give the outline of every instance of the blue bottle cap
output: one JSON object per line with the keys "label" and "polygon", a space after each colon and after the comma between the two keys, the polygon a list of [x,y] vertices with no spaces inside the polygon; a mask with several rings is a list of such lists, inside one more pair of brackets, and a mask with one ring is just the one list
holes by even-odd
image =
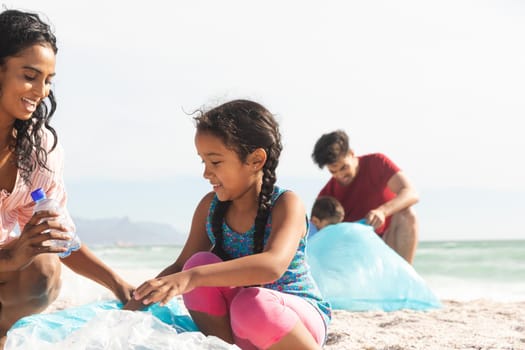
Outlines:
{"label": "blue bottle cap", "polygon": [[46,195],[42,188],[39,188],[31,192],[31,196],[34,201],[37,202],[43,199],[46,199]]}

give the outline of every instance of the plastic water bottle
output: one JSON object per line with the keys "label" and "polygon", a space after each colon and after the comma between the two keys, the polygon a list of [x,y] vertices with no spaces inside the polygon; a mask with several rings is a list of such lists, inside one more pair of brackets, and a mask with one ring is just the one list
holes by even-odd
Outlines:
{"label": "plastic water bottle", "polygon": [[[61,216],[58,218],[63,225],[69,228],[72,228],[72,223],[69,217],[63,214],[64,211],[60,204],[55,200],[50,198],[47,198],[45,192],[41,189],[43,188],[39,188],[32,192],[31,191],[31,196],[35,203],[35,206],[33,212],[34,213],[44,210],[50,210],[55,211],[61,213]],[[51,246],[56,247],[64,247],[69,249],[67,251],[58,253],[59,258],[64,258],[70,255],[74,251],[78,250],[81,246],[81,242],[77,234],[71,229],[71,231],[65,233],[71,237],[70,241],[55,240],[51,240]]]}

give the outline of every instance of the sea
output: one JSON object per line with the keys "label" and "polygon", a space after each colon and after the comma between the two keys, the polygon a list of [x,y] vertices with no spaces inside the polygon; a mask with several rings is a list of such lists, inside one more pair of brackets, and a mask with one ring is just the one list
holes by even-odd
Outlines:
{"label": "sea", "polygon": [[[417,251],[414,266],[417,273],[422,277],[433,292],[442,300],[466,301],[480,299],[488,299],[498,301],[525,301],[525,240],[507,241],[466,241],[420,242]],[[171,245],[147,246],[143,245],[131,246],[106,245],[102,246],[94,245],[89,247],[96,256],[131,283],[137,285],[148,279],[152,278],[164,268],[176,260],[182,247]],[[61,298],[72,304],[79,304],[113,297],[107,290],[91,281],[79,276],[64,267]]]}

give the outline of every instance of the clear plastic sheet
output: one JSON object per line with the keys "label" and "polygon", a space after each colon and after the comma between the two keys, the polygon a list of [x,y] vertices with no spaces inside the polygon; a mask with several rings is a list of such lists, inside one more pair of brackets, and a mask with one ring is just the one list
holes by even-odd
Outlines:
{"label": "clear plastic sheet", "polygon": [[52,349],[89,350],[138,350],[205,349],[238,349],[238,347],[229,344],[215,337],[207,337],[200,333],[189,316],[173,301],[165,307],[154,305],[146,311],[128,311],[120,310],[121,304],[115,301],[106,301],[83,305],[47,314],[33,315],[20,320],[9,330],[5,350],[37,349],[42,350]]}

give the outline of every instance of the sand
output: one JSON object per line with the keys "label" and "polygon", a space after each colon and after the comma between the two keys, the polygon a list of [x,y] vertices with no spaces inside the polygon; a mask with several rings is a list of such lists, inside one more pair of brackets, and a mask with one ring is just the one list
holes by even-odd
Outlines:
{"label": "sand", "polygon": [[[372,311],[362,312],[351,312],[339,310],[334,310],[332,322],[329,327],[328,341],[324,349],[394,350],[417,349],[432,349],[525,350],[525,302],[499,302],[488,300],[478,300],[462,302],[447,300],[443,302],[443,308],[429,311],[402,310],[391,312]],[[62,309],[68,306],[58,299],[46,312]]]}
{"label": "sand", "polygon": [[487,300],[466,301],[468,302],[443,301],[443,308],[426,312],[409,310],[386,312],[369,311],[365,312],[351,312],[335,310],[329,330],[328,341],[325,349],[401,350],[408,349],[501,349],[510,350],[525,349],[525,302],[498,302]]}

